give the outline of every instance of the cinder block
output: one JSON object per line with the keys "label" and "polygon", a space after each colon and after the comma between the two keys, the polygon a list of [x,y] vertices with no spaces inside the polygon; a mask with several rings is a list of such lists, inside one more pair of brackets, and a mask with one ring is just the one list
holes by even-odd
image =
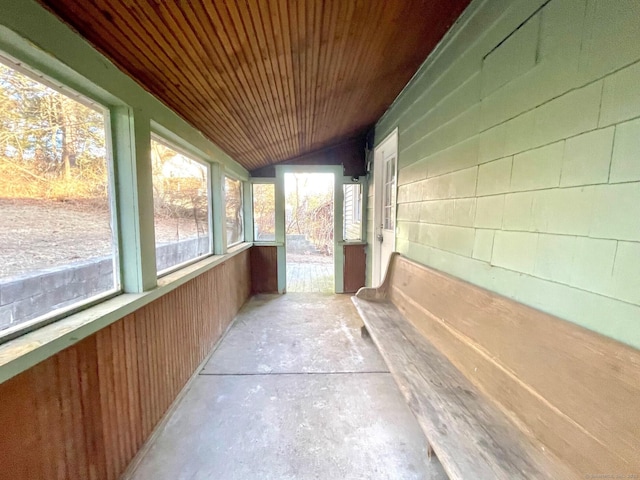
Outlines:
{"label": "cinder block", "polygon": [[407,147],[405,154],[412,158],[424,158],[446,149],[470,138],[478,133],[479,123],[479,116],[480,106],[476,105],[471,108],[452,120],[436,129],[429,131],[424,129],[424,134],[419,135],[419,140]]}
{"label": "cinder block", "polygon": [[615,127],[615,136],[609,183],[614,183],[640,180],[640,118],[626,123],[620,124]]}
{"label": "cinder block", "polygon": [[[113,274],[114,267],[114,263],[112,259],[105,259],[107,260],[102,260],[98,263],[100,276],[109,275]],[[208,237],[200,240],[204,240],[203,245],[207,246],[205,251],[208,251]]]}
{"label": "cinder block", "polygon": [[42,294],[42,288],[39,275],[31,277],[23,278],[3,285],[0,294],[2,297],[1,303],[4,305],[16,302],[20,300],[28,299]]}
{"label": "cinder block", "polygon": [[480,102],[480,86],[481,82],[480,75],[480,71],[468,77],[465,82],[440,101],[429,113],[430,123],[435,126],[443,125]]}
{"label": "cinder block", "polygon": [[482,96],[485,97],[503,85],[523,74],[535,66],[538,46],[538,36],[540,29],[540,13],[530,18],[530,19],[501,43],[484,58],[482,68]]}
{"label": "cinder block", "polygon": [[576,62],[583,42],[583,35],[586,0],[566,0],[549,2],[542,11],[540,38],[538,50],[539,61],[552,63],[559,67]]}
{"label": "cinder block", "polygon": [[[402,119],[404,130],[410,130],[415,124],[422,123],[422,129],[434,129],[454,118],[478,102],[480,95],[480,72],[470,72],[467,76],[456,79],[456,83],[448,82],[440,87],[432,83],[428,85],[419,80],[414,84],[412,89],[404,96],[411,101],[410,96],[420,95],[413,99],[413,103],[404,109]],[[405,98],[400,98],[398,105],[405,101]],[[439,92],[433,90],[434,85]]]}
{"label": "cinder block", "polygon": [[398,204],[408,203],[412,201],[411,199],[412,193],[409,185],[416,185],[414,184],[405,184],[407,185],[402,185],[398,187],[396,200]]}
{"label": "cinder block", "polygon": [[510,187],[513,157],[508,157],[502,159],[479,165],[477,191],[477,195],[480,196],[490,195],[509,192]]}
{"label": "cinder block", "polygon": [[420,214],[420,203],[415,202],[409,203],[399,204],[397,214],[398,221],[411,221],[418,222]]}
{"label": "cinder block", "polygon": [[396,233],[396,238],[399,239],[408,239],[409,222],[402,220],[398,219]]}
{"label": "cinder block", "polygon": [[474,166],[478,164],[478,137],[474,136],[451,147],[430,156],[425,160],[428,162],[428,177],[433,177],[465,169]]}
{"label": "cinder block", "polygon": [[0,307],[0,330],[7,328],[12,324],[14,317],[13,312],[13,308],[11,305],[8,305]]}
{"label": "cinder block", "polygon": [[560,186],[573,186],[595,184],[608,182],[609,172],[613,142],[614,127],[611,127],[586,133],[566,140]]}
{"label": "cinder block", "polygon": [[512,230],[529,231],[533,230],[532,208],[534,192],[522,192],[505,195],[503,223],[502,228],[506,230]]}
{"label": "cinder block", "polygon": [[595,198],[595,187],[577,187],[573,188],[555,189],[538,191],[534,193],[532,208],[532,227],[534,231],[552,233],[587,236],[591,227]]}
{"label": "cinder block", "polygon": [[501,158],[507,155],[505,153],[507,123],[503,123],[483,132],[478,136],[479,142],[478,162],[480,164]]}
{"label": "cinder block", "polygon": [[532,150],[516,155],[513,160],[513,168],[511,178],[511,191],[518,191],[533,190],[557,187],[560,182],[560,178],[562,167],[562,160],[564,148],[564,140],[547,146]]}
{"label": "cinder block", "polygon": [[397,210],[397,218],[398,222],[403,221],[409,220],[409,206],[413,204],[404,203],[403,204],[399,204]]}
{"label": "cinder block", "polygon": [[439,249],[470,257],[472,256],[473,248],[474,244],[475,232],[473,228],[469,228],[446,225],[429,225],[427,236],[428,240],[427,244]]}
{"label": "cinder block", "polygon": [[640,116],[640,61],[628,67],[613,74],[605,79],[602,98],[602,109],[599,124],[601,126],[607,126],[616,123],[622,122]]}
{"label": "cinder block", "polygon": [[574,259],[571,280],[571,285],[589,291],[605,295],[611,295],[611,285],[614,260],[616,253],[616,241],[610,240],[593,239],[585,237],[578,237],[575,243],[574,250]]}
{"label": "cinder block", "polygon": [[400,186],[422,180],[427,178],[427,163],[424,161],[419,161],[405,167],[400,168],[398,175],[398,183]]}
{"label": "cinder block", "polygon": [[409,202],[409,192],[408,185],[402,185],[398,187],[397,194],[397,199],[396,199],[398,204],[401,204]]}
{"label": "cinder block", "polygon": [[487,262],[490,262],[492,253],[495,231],[494,230],[476,229],[473,250],[473,258]]}
{"label": "cinder block", "polygon": [[448,200],[436,200],[424,202],[421,203],[419,221],[424,223],[443,224],[449,224],[453,222],[454,206],[454,199]]}
{"label": "cinder block", "polygon": [[583,79],[587,81],[599,78],[622,67],[640,59],[640,22],[637,21],[640,16],[640,3],[635,0],[620,0],[612,2],[604,1],[588,2],[589,7],[587,11],[585,29],[580,58],[581,71]]}
{"label": "cinder block", "polygon": [[510,120],[504,124],[506,132],[504,151],[505,156],[516,154],[529,150],[539,145],[536,140],[535,131],[536,111],[532,110]]}
{"label": "cinder block", "polygon": [[576,237],[563,235],[539,234],[538,239],[534,275],[538,277],[555,281],[560,283],[569,284],[571,280],[572,272],[573,254]]}
{"label": "cinder block", "polygon": [[622,184],[602,185],[596,187],[594,216],[589,235],[593,237],[633,241],[640,241],[640,182]]}
{"label": "cinder block", "polygon": [[476,207],[475,227],[482,228],[499,229],[502,227],[502,223],[504,208],[504,195],[495,195],[497,196],[478,197]]}
{"label": "cinder block", "polygon": [[434,225],[427,223],[419,223],[418,239],[416,243],[420,244],[432,246],[434,242],[433,237],[434,236],[433,231]]}
{"label": "cinder block", "polygon": [[477,167],[473,167],[467,169],[444,175],[426,180],[424,191],[426,199],[437,199],[460,198],[475,196],[475,192],[477,176]]}
{"label": "cinder block", "polygon": [[420,223],[415,222],[411,222],[409,225],[408,232],[408,240],[412,242],[417,242],[419,238],[420,228]]}
{"label": "cinder block", "polygon": [[496,231],[495,236],[491,264],[497,266],[523,273],[532,274],[534,269],[536,256],[538,234],[526,232],[516,232]]}
{"label": "cinder block", "polygon": [[632,242],[618,242],[618,246],[613,273],[613,277],[614,293],[615,297],[640,306],[640,243]]}
{"label": "cinder block", "polygon": [[423,195],[424,181],[419,181],[421,182],[416,182],[408,184],[404,186],[406,190],[406,201],[411,202],[421,201],[424,197]]}
{"label": "cinder block", "polygon": [[474,226],[475,213],[476,209],[476,198],[466,198],[462,199],[454,199],[453,225],[470,227]]}
{"label": "cinder block", "polygon": [[602,80],[563,95],[535,109],[535,136],[537,145],[542,145],[573,136],[597,128],[602,94]]}

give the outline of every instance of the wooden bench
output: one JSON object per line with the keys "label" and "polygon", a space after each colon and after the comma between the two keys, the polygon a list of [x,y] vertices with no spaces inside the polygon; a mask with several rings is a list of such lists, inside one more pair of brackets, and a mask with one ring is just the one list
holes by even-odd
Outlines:
{"label": "wooden bench", "polygon": [[640,352],[620,343],[394,254],[391,259],[384,282],[379,288],[361,288],[353,299],[370,335],[380,351],[433,449],[451,479],[479,479],[639,478],[640,472]]}

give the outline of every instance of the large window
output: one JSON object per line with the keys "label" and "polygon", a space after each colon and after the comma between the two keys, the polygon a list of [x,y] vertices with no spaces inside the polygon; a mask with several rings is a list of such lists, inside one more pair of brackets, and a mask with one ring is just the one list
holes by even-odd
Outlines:
{"label": "large window", "polygon": [[243,223],[243,202],[242,183],[238,180],[229,177],[225,177],[225,211],[226,223],[227,243],[228,247],[241,242],[244,240]]}
{"label": "large window", "polygon": [[156,251],[156,264],[159,274],[167,273],[180,265],[211,253],[209,218],[209,194],[208,185],[209,167],[185,155],[159,138],[154,136],[151,143]]}
{"label": "large window", "polygon": [[349,241],[358,241],[362,239],[362,186],[359,184],[346,184],[343,186],[344,190],[344,210],[343,214],[344,224],[344,240]]}
{"label": "large window", "polygon": [[44,322],[78,306],[119,290],[119,280],[110,183],[111,160],[108,156],[106,137],[107,110],[74,93],[36,81],[36,76],[0,60],[0,93],[0,332],[4,336],[33,324]]}
{"label": "large window", "polygon": [[257,242],[271,242],[275,241],[275,184],[253,184],[253,207],[254,229],[254,240]]}

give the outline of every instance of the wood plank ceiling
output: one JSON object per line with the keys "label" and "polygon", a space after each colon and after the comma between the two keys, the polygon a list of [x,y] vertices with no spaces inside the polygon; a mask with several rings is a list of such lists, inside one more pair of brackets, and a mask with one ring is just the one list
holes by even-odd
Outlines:
{"label": "wood plank ceiling", "polygon": [[124,71],[249,170],[280,162],[334,145],[365,133],[383,113],[469,2],[465,0],[96,0],[40,0],[40,2],[76,30]]}

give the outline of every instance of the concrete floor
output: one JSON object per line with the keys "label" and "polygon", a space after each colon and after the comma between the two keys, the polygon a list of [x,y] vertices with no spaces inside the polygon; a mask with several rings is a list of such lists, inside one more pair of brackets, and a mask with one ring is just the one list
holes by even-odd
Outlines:
{"label": "concrete floor", "polygon": [[380,356],[370,340],[364,341],[359,334],[360,320],[347,295],[290,294],[284,296],[262,295],[251,299],[169,419],[130,477],[135,480],[228,479],[447,479],[437,459],[427,460],[425,439]]}

